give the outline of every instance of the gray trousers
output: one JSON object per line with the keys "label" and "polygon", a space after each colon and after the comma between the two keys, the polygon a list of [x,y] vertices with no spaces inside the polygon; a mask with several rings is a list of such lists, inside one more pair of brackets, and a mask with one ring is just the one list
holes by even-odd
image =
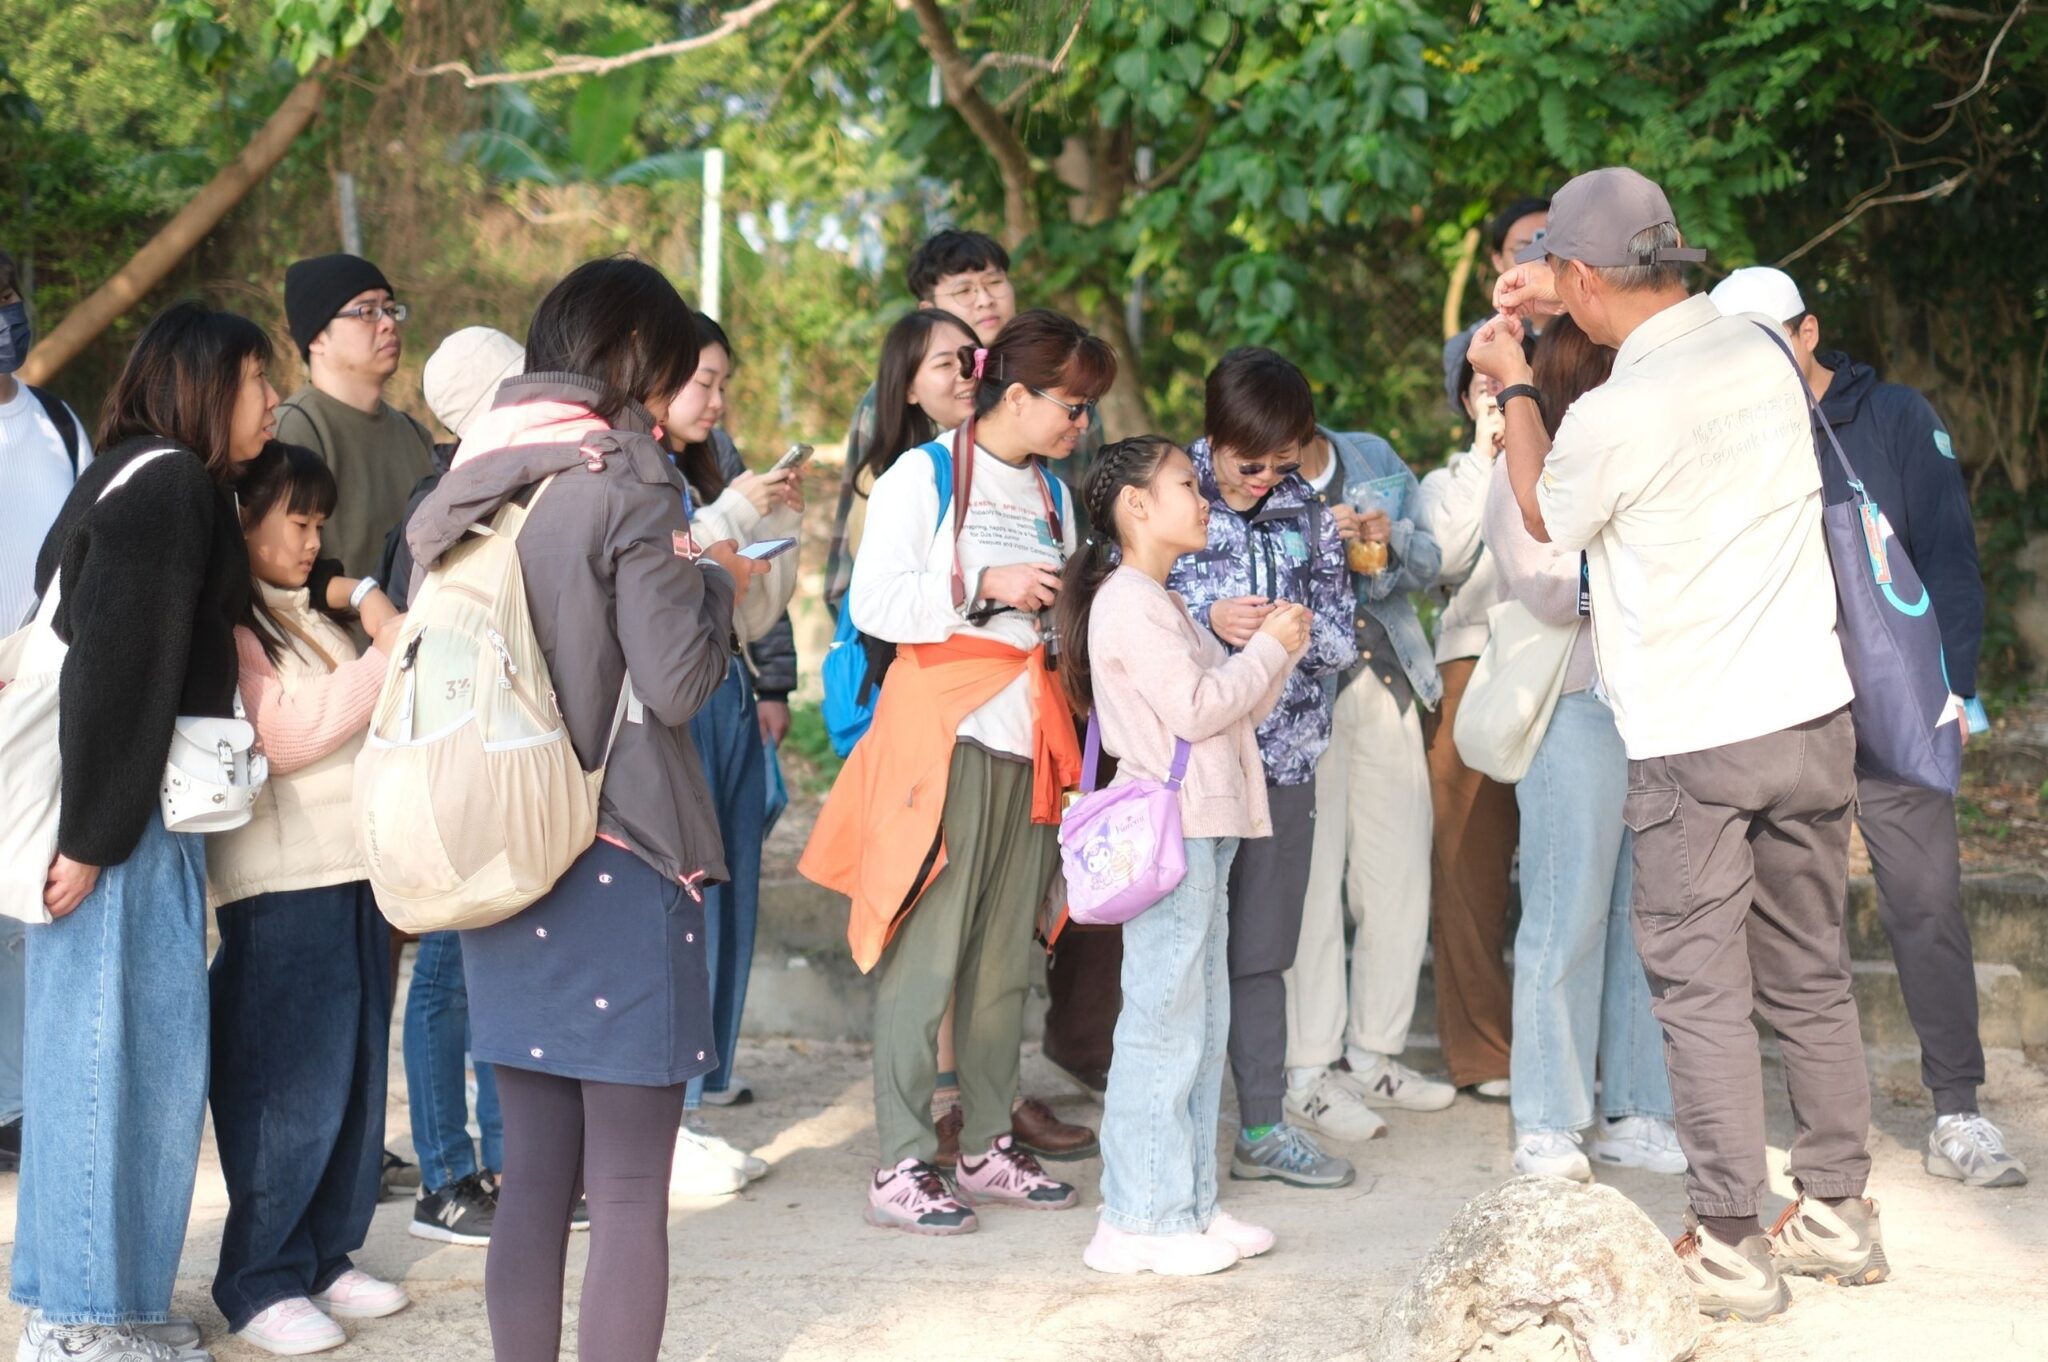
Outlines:
{"label": "gray trousers", "polygon": [[1853,725],[1847,710],[1729,746],[1630,762],[1624,817],[1634,834],[1633,926],[1662,1029],[1679,1141],[1690,1163],[1686,1186],[1693,1211],[1704,1216],[1755,1216],[1767,1181],[1765,1116],[1759,1042],[1750,1017],[1758,1012],[1778,1034],[1795,1123],[1790,1168],[1804,1191],[1823,1199],[1862,1194],[1868,1179],[1870,1091],[1843,938],[1850,811],[1855,790]]}
{"label": "gray trousers", "polygon": [[1922,1077],[1940,1116],[1976,1111],[1985,1072],[1972,944],[1961,904],[1961,877],[1955,801],[1950,795],[1867,776],[1859,777],[1857,820],[1869,853],[1877,889],[1879,918],[1891,943],[1905,1003],[1922,1051]]}
{"label": "gray trousers", "polygon": [[1227,956],[1230,981],[1229,1057],[1243,1127],[1278,1124],[1283,1120],[1284,1066],[1288,1040],[1285,972],[1292,966],[1299,941],[1312,858],[1317,790],[1313,782],[1295,786],[1267,785],[1273,835],[1241,842],[1229,875],[1228,942]]}

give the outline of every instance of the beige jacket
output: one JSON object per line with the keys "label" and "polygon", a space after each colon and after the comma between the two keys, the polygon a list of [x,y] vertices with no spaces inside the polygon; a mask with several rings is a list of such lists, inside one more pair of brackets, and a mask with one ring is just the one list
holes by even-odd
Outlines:
{"label": "beige jacket", "polygon": [[[288,646],[274,666],[248,628],[236,628],[240,692],[271,770],[248,825],[207,838],[208,905],[217,906],[263,894],[332,886],[367,877],[356,843],[352,809],[353,765],[384,677],[388,659],[374,647],[359,657],[348,632],[311,607],[306,589],[287,591],[258,582],[255,587],[274,614],[288,625]],[[332,670],[304,640],[309,640],[334,663]]]}

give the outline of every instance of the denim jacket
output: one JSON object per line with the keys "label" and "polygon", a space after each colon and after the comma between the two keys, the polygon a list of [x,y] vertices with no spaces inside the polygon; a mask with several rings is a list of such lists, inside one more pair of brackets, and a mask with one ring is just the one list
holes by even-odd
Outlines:
{"label": "denim jacket", "polygon": [[1202,438],[1187,448],[1203,493],[1211,505],[1207,549],[1178,559],[1169,577],[1168,586],[1182,596],[1196,621],[1208,628],[1210,606],[1220,599],[1256,595],[1310,605],[1313,615],[1309,648],[1286,682],[1279,703],[1256,731],[1268,784],[1299,786],[1313,780],[1316,763],[1329,744],[1337,677],[1357,660],[1350,592],[1335,522],[1299,475],[1290,476],[1271,491],[1257,510],[1246,515],[1227,506],[1217,487],[1207,440]]}
{"label": "denim jacket", "polygon": [[1351,574],[1357,609],[1377,622],[1386,632],[1413,691],[1429,709],[1435,709],[1442,697],[1442,682],[1430,644],[1408,593],[1433,587],[1441,569],[1441,549],[1429,530],[1413,521],[1418,482],[1387,440],[1369,433],[1338,433],[1322,430],[1341,463],[1338,478],[1328,489],[1333,499],[1341,498],[1346,484],[1399,475],[1405,479],[1401,504],[1392,514],[1388,567],[1376,574]]}

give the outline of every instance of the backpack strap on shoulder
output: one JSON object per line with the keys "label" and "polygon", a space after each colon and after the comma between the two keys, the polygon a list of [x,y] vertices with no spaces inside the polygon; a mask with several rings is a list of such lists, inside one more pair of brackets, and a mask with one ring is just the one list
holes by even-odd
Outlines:
{"label": "backpack strap on shoulder", "polygon": [[24,385],[37,400],[60,437],[67,455],[74,483],[79,473],[82,430],[78,419],[65,402],[51,391],[32,385]]}

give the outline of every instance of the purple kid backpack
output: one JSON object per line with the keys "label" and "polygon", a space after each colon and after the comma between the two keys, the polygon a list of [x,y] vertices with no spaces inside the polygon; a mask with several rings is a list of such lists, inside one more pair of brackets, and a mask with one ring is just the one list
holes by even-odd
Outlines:
{"label": "purple kid backpack", "polygon": [[1085,925],[1118,925],[1135,918],[1172,892],[1186,875],[1186,862],[1178,795],[1191,752],[1188,742],[1177,738],[1170,774],[1166,782],[1136,781],[1097,791],[1096,785],[1101,749],[1099,719],[1091,713],[1087,730],[1081,798],[1064,813],[1059,834],[1070,921]]}

